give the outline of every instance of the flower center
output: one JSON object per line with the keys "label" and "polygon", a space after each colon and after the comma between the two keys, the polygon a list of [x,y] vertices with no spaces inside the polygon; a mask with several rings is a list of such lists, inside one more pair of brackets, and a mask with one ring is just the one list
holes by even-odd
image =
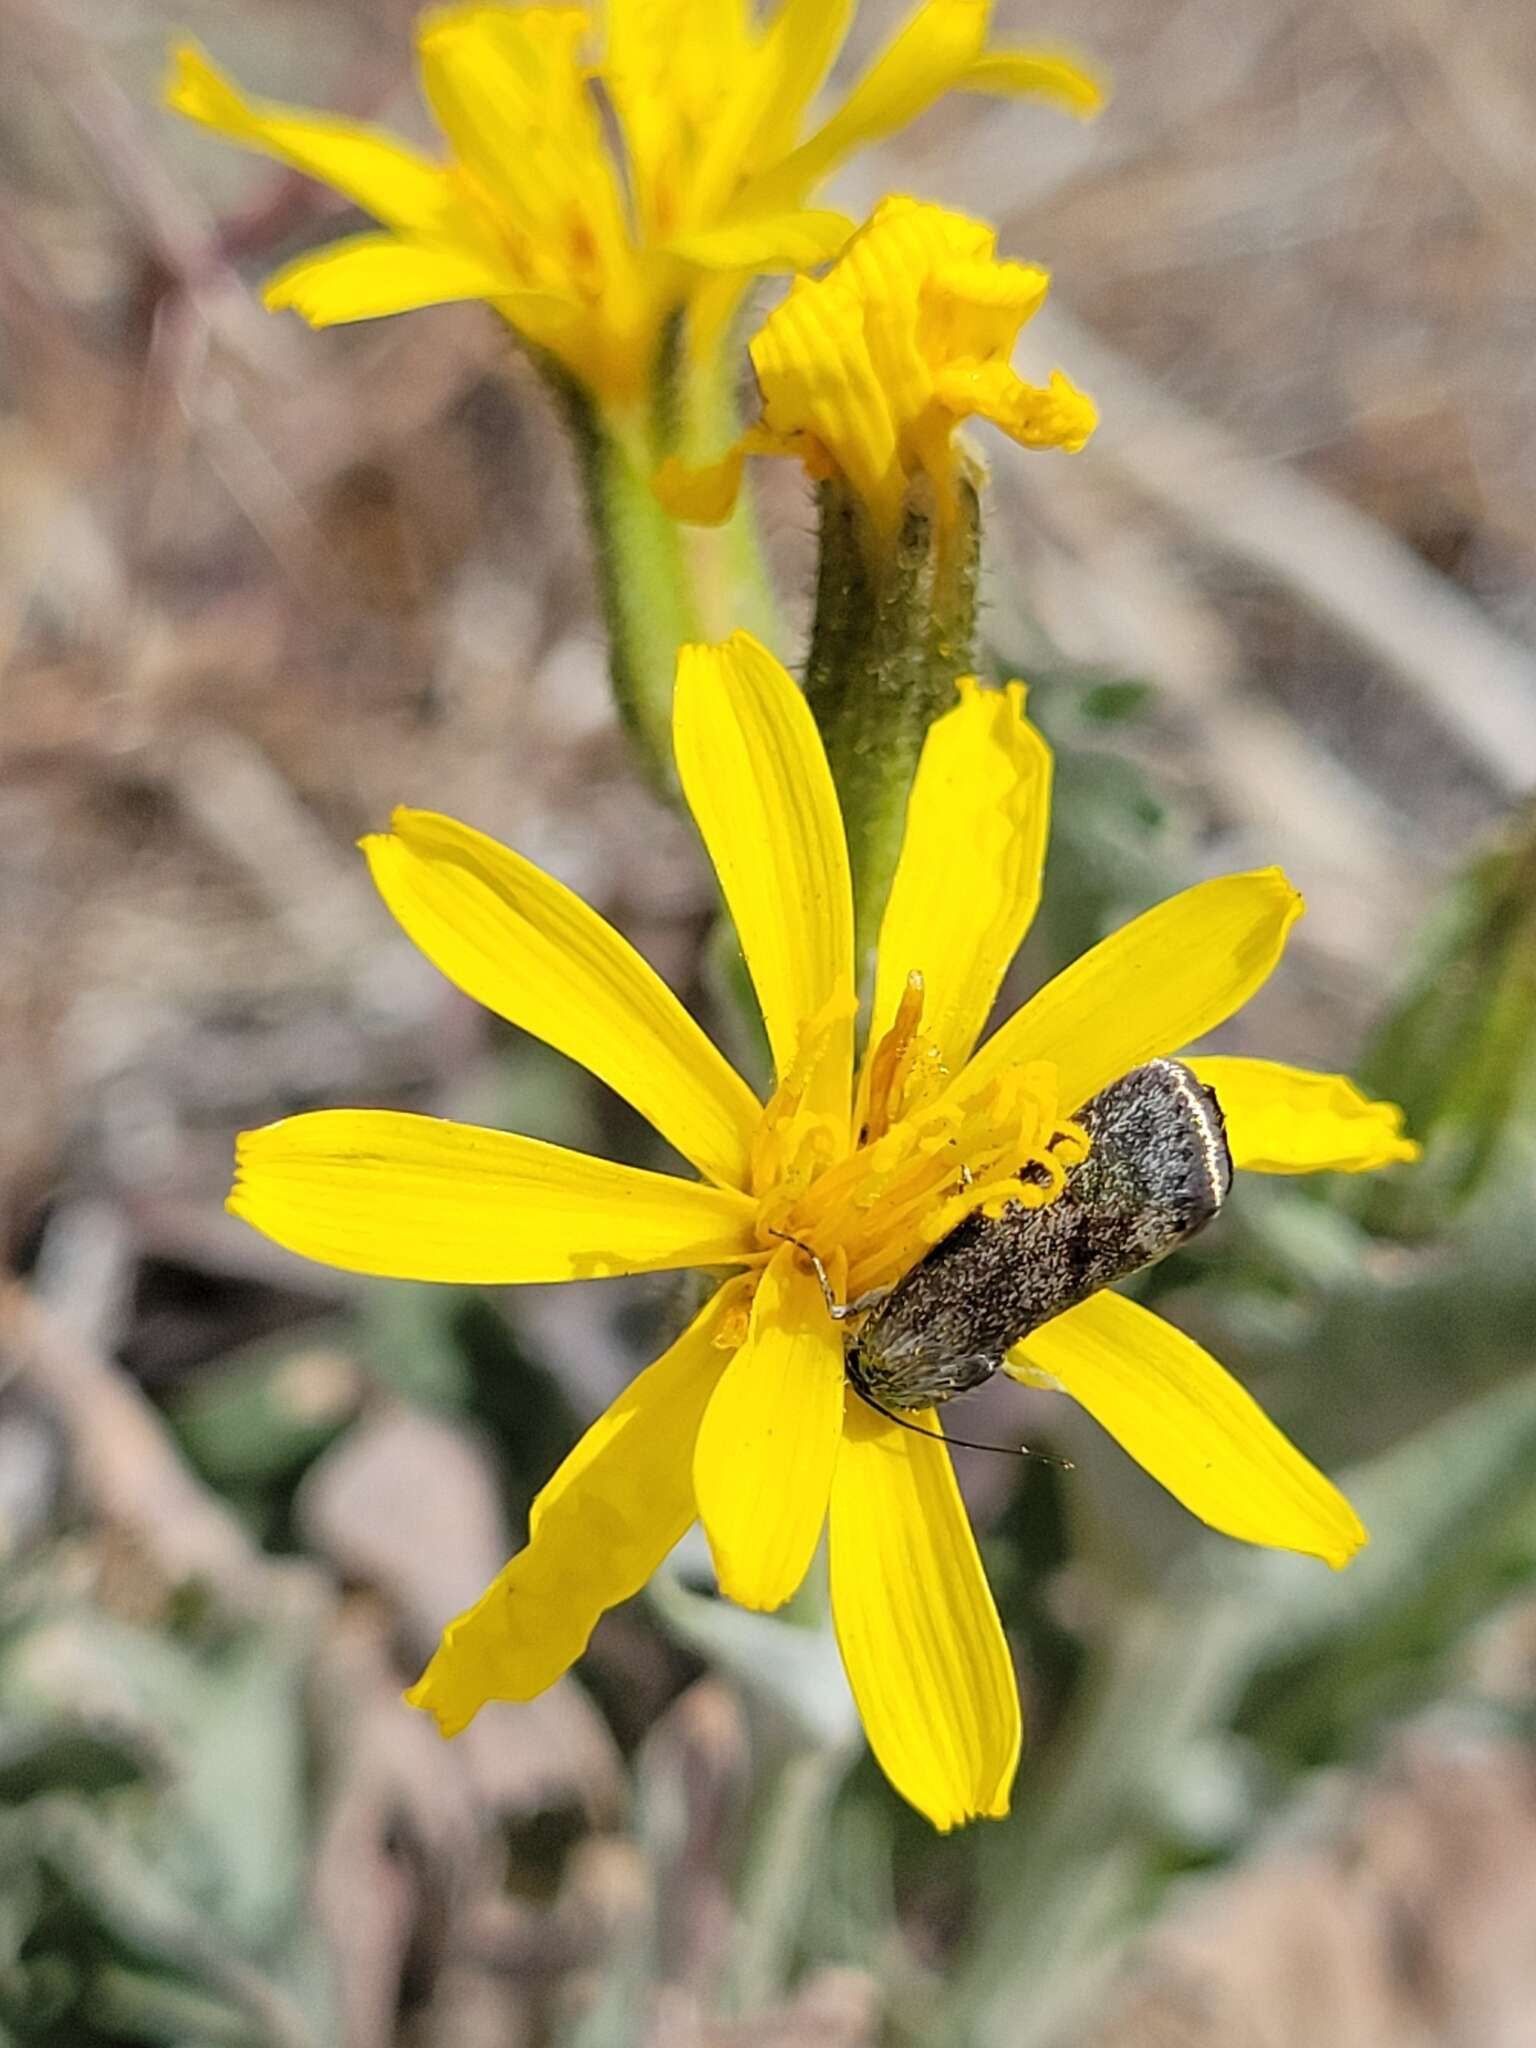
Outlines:
{"label": "flower center", "polygon": [[972,1212],[998,1213],[1008,1202],[1036,1208],[1058,1197],[1068,1169],[1088,1155],[1088,1135],[1059,1114],[1056,1068],[1045,1061],[1005,1069],[987,1089],[961,1103],[948,1099],[949,1073],[937,1044],[922,1032],[922,977],[913,973],[892,1024],[863,1063],[852,1146],[834,1118],[806,1112],[807,1083],[834,1019],[815,1019],[807,1028],[798,1058],[765,1110],[753,1159],[758,1238],[766,1250],[788,1237],[818,1254],[836,1290],[847,1299],[893,1284]]}

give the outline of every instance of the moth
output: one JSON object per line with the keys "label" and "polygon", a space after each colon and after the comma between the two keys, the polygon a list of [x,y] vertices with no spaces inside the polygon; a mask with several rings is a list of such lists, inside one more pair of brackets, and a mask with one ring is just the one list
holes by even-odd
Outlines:
{"label": "moth", "polygon": [[1094,1096],[1077,1118],[1092,1140],[1087,1158],[1067,1171],[1065,1187],[1053,1202],[1032,1210],[1014,1202],[994,1218],[976,1212],[936,1245],[868,1314],[847,1353],[847,1375],[871,1405],[889,1411],[924,1410],[979,1386],[998,1370],[1011,1347],[1030,1332],[1105,1287],[1150,1265],[1193,1237],[1217,1215],[1232,1184],[1232,1162],[1218,1098],[1184,1064],[1163,1057],[1133,1070]]}

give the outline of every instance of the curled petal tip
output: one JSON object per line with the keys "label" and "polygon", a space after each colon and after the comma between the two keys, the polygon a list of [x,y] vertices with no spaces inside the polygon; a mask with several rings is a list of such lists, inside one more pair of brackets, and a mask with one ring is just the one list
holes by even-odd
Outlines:
{"label": "curled petal tip", "polygon": [[1370,1541],[1369,1533],[1350,1510],[1350,1526],[1342,1530],[1335,1548],[1323,1554],[1324,1560],[1332,1571],[1339,1571],[1345,1568]]}
{"label": "curled petal tip", "polygon": [[743,467],[743,450],[738,447],[714,464],[692,467],[669,455],[653,476],[652,490],[665,511],[673,518],[691,525],[721,526],[731,515],[739,496]]}

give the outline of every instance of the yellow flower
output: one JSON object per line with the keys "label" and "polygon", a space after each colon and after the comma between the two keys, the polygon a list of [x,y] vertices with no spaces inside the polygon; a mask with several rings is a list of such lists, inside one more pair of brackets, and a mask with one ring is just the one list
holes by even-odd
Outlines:
{"label": "yellow flower", "polygon": [[[691,306],[707,350],[751,276],[812,266],[834,253],[850,229],[842,215],[808,207],[811,192],[844,156],[905,124],[950,90],[1041,95],[1085,116],[1102,101],[1100,85],[1076,63],[1048,52],[990,52],[985,48],[991,0],[926,0],[829,119],[803,138],[808,109],[842,44],[857,0],[785,0],[761,28],[749,0],[609,0],[602,8],[470,4],[427,12],[417,31],[422,90],[450,148],[441,163],[364,125],[246,99],[192,46],[177,51],[168,102],[187,117],[334,186],[382,227],[297,259],[269,283],[267,304],[293,307],[316,326],[368,318],[452,300],[484,299],[607,405],[620,410],[646,390],[668,321]],[[594,84],[598,86],[623,147],[611,147]]]}
{"label": "yellow flower", "polygon": [[[624,1098],[696,1169],[697,1178],[635,1169],[520,1136],[394,1111],[330,1109],[243,1135],[231,1209],[286,1247],[353,1271],[459,1283],[541,1282],[687,1267],[734,1268],[693,1323],[584,1436],[532,1505],[528,1544],[446,1636],[410,1698],[454,1734],[489,1700],[531,1698],[578,1659],[601,1612],[636,1593],[696,1516],[704,1523],[723,1592],[752,1609],[775,1609],[797,1589],[828,1523],[832,1612],[846,1670],[875,1754],[900,1792],[941,1828],[1005,1810],[1021,1737],[1015,1678],[936,1415],[902,1430],[848,1394],[842,1332],[796,1239],[815,1250],[848,1298],[900,1276],[970,1208],[1020,1198],[1019,1170],[1070,1157],[1072,1113],[1112,1079],[1218,1026],[1268,977],[1301,902],[1277,869],[1209,880],[1156,907],[1083,956],[973,1050],[1039,896],[1049,810],[1050,752],[1023,715],[1023,693],[960,684],[959,704],[932,727],[912,792],[907,837],[880,937],[868,1057],[856,1061],[849,870],[836,794],[806,701],[767,650],[743,635],[680,655],[673,730],[681,785],[715,867],[759,997],[777,1077],[763,1104],[638,954],[581,900],[514,852],[448,818],[410,810],[364,844],[378,888],[404,930],[457,987],[586,1067]],[[1101,1293],[1031,1336],[1013,1367],[1072,1394],[1196,1515],[1233,1536],[1346,1563],[1365,1535],[1346,1502],[1196,1343],[1128,1298]],[[1221,1089],[1235,1163],[1265,1171],[1355,1170],[1413,1154],[1391,1107],[1367,1102],[1345,1081],[1245,1059],[1194,1062]]]}
{"label": "yellow flower", "polygon": [[761,418],[720,463],[692,470],[671,459],[658,477],[658,491],[673,514],[707,524],[726,518],[736,498],[744,454],[796,455],[817,479],[840,474],[863,502],[877,531],[890,538],[900,529],[910,481],[929,477],[941,520],[954,505],[959,459],[953,436],[962,420],[981,415],[1027,447],[1079,450],[1097,425],[1094,403],[1057,370],[1045,388],[1024,383],[1009,366],[1018,332],[1047,296],[1049,275],[1039,267],[995,260],[995,231],[965,216],[899,196],[884,200],[825,277],[797,280],[749,346],[762,398]]}

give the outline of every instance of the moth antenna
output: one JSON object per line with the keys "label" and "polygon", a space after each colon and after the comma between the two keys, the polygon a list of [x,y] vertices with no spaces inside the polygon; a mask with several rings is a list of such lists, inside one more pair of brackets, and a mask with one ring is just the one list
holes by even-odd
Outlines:
{"label": "moth antenna", "polygon": [[846,1312],[837,1302],[824,1264],[817,1252],[807,1243],[787,1231],[772,1229],[769,1234],[799,1249],[810,1262],[818,1279],[829,1312],[836,1321]]}
{"label": "moth antenna", "polygon": [[[1072,1460],[1025,1446],[1007,1446],[976,1441],[954,1435],[945,1430],[939,1439],[951,1446],[1037,1461],[1063,1471],[1075,1469]],[[857,1397],[876,1413],[897,1426],[932,1439],[934,1433],[888,1409],[876,1401],[851,1373],[845,1376]]]}
{"label": "moth antenna", "polygon": [[834,1322],[842,1322],[866,1312],[888,1297],[892,1290],[889,1286],[872,1289],[851,1302],[839,1303],[834,1295],[824,1263],[812,1247],[799,1238],[785,1231],[774,1229],[770,1234],[796,1247],[808,1258],[818,1278],[828,1312]]}

